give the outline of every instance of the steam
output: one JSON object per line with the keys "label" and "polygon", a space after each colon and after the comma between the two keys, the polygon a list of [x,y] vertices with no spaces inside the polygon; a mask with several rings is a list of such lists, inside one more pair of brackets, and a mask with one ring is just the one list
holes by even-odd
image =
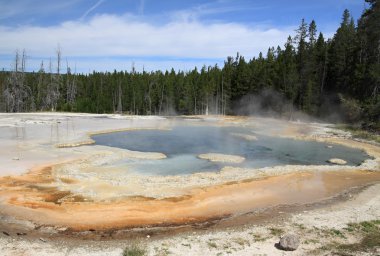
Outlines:
{"label": "steam", "polygon": [[359,103],[355,100],[351,98],[346,97],[341,94],[333,94],[329,95],[323,95],[322,103],[319,110],[319,114],[323,119],[333,123],[340,123],[345,122],[355,124],[353,123],[358,123],[361,119],[363,114],[363,110],[361,108]]}
{"label": "steam", "polygon": [[244,96],[237,102],[233,106],[233,112],[239,115],[268,117],[286,119],[293,121],[301,120],[308,121],[314,120],[316,119],[303,112],[298,110],[293,104],[280,93],[270,88],[266,88],[257,94],[251,94]]}
{"label": "steam", "polygon": [[266,88],[256,94],[251,94],[244,96],[238,101],[233,104],[233,113],[238,115],[267,117],[285,119],[292,121],[304,121],[308,122],[313,121],[323,121],[331,123],[345,123],[358,124],[363,116],[363,111],[359,104],[355,99],[349,98],[341,94],[323,94],[321,97],[321,104],[316,107],[316,112],[311,113],[310,115],[299,109],[281,93],[270,88]]}

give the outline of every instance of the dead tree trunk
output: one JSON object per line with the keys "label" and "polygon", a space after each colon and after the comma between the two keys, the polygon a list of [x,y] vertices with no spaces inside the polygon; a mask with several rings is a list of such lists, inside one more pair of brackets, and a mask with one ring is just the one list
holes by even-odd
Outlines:
{"label": "dead tree trunk", "polygon": [[117,112],[121,114],[122,114],[122,94],[121,83],[119,80],[118,89],[118,101]]}
{"label": "dead tree trunk", "polygon": [[28,103],[30,102],[32,106],[33,101],[30,87],[26,83],[25,77],[26,57],[26,53],[24,49],[21,58],[17,49],[16,53],[13,72],[11,71],[5,83],[5,90],[3,91],[3,95],[6,105],[6,112],[20,112],[27,111],[31,108],[28,108]]}

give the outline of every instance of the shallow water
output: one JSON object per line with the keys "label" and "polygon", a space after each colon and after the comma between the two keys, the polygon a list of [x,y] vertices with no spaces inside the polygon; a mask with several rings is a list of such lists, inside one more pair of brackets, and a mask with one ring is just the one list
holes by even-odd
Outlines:
{"label": "shallow water", "polygon": [[[236,127],[192,126],[176,126],[169,130],[136,130],[96,135],[92,136],[97,145],[102,145],[144,152],[160,152],[166,154],[169,158],[160,160],[135,160],[127,159],[121,164],[125,164],[130,172],[164,175],[172,175],[185,174],[203,171],[218,171],[224,166],[234,166],[250,168],[270,167],[280,165],[330,165],[326,161],[332,158],[340,158],[346,160],[348,165],[357,166],[369,157],[363,151],[334,144],[331,149],[324,143],[296,140],[255,134],[254,130],[248,128]],[[197,158],[197,155],[206,153],[217,153],[243,156],[247,159],[241,164],[221,163],[216,163]],[[257,136],[257,140],[251,141],[233,134],[241,134]]]}

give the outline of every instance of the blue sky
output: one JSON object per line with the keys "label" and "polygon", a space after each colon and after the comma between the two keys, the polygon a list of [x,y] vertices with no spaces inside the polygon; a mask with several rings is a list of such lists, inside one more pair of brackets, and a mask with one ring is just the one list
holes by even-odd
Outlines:
{"label": "blue sky", "polygon": [[227,56],[235,56],[238,51],[248,59],[258,55],[260,51],[266,52],[269,46],[283,45],[288,35],[292,35],[303,17],[309,23],[313,18],[317,24],[318,30],[331,37],[340,23],[343,10],[347,8],[356,20],[360,17],[364,7],[364,0],[321,0],[317,1],[281,0],[157,0],[68,0],[62,1],[40,0],[0,0],[0,69],[11,70],[15,51],[25,49],[27,54],[27,70],[37,70],[42,60],[46,70],[51,59],[54,70],[57,47],[61,49],[64,63],[81,72],[124,70],[130,70],[133,62],[137,70],[177,69],[188,70],[196,66],[222,64]]}

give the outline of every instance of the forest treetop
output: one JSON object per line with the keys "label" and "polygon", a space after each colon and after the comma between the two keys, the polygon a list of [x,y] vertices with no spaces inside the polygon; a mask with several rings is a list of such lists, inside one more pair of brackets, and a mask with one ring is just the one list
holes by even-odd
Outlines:
{"label": "forest treetop", "polygon": [[59,49],[57,53],[57,70],[52,70],[52,63],[42,63],[39,72],[25,73],[25,53],[17,53],[13,72],[0,72],[0,88],[3,95],[0,104],[0,110],[8,112],[43,111],[50,110],[101,113],[121,112],[131,114],[156,114],[160,115],[175,114],[253,114],[257,111],[270,111],[291,117],[295,109],[322,118],[339,116],[350,122],[361,122],[369,129],[380,130],[380,8],[377,0],[365,0],[369,5],[356,24],[348,10],[344,10],[341,23],[332,39],[326,40],[322,32],[318,31],[316,22],[302,20],[294,38],[288,37],[283,47],[270,47],[267,52],[249,60],[238,54],[225,60],[223,67],[211,66],[188,71],[140,72],[133,70],[129,72],[94,72],[90,74],[77,74],[67,66],[63,68]]}

